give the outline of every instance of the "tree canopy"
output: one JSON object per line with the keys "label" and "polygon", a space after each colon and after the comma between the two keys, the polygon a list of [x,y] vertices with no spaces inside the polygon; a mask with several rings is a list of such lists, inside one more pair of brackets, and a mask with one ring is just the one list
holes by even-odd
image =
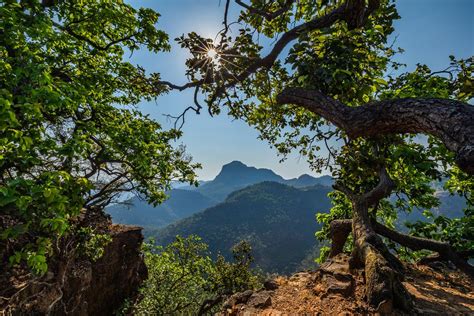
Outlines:
{"label": "tree canopy", "polygon": [[96,206],[102,207],[115,200],[124,192],[140,193],[152,204],[162,202],[172,179],[194,183],[194,166],[181,147],[175,147],[175,140],[182,134],[176,130],[163,131],[157,122],[140,113],[134,106],[143,99],[149,100],[166,91],[165,87],[153,84],[160,77],[156,74],[151,77],[145,75],[145,70],[123,60],[124,54],[139,49],[146,49],[158,53],[169,49],[168,36],[156,26],[160,14],[148,9],[136,9],[122,2],[86,1],[75,3],[68,1],[3,1],[0,7],[0,103],[0,204],[2,216],[8,228],[1,231],[0,237],[13,264],[25,260],[32,269],[42,273],[46,270],[45,260],[53,251],[53,241],[67,232],[71,220],[85,208]]}
{"label": "tree canopy", "polygon": [[[437,259],[449,260],[470,275],[474,276],[473,267],[465,261],[472,253],[474,150],[474,107],[467,102],[474,96],[473,82],[474,58],[460,59],[450,55],[447,69],[433,70],[420,63],[413,72],[402,73],[403,65],[395,62],[393,56],[403,52],[388,41],[393,29],[393,21],[399,18],[394,2],[389,0],[301,1],[229,1],[225,2],[223,29],[215,39],[205,38],[194,32],[181,36],[177,41],[193,55],[186,63],[190,81],[183,85],[161,82],[172,89],[182,90],[192,88],[195,92],[195,106],[190,109],[200,113],[205,103],[211,116],[226,110],[233,117],[244,119],[258,130],[261,138],[267,140],[284,155],[295,149],[307,156],[315,170],[329,168],[337,180],[333,197],[334,206],[330,214],[317,217],[327,225],[317,237],[333,239],[331,257],[344,249],[348,235],[352,230],[353,267],[365,266],[368,300],[374,307],[386,301],[410,309],[410,301],[399,280],[401,266],[380,237],[390,240],[389,245],[405,256],[418,256],[423,253],[405,252],[405,246],[415,251],[424,249],[437,253]],[[464,218],[451,220],[445,217],[439,217],[424,223],[411,224],[412,234],[433,239],[403,235],[391,229],[398,212],[432,208],[439,203],[434,193],[433,183],[442,181],[450,192],[464,196],[468,200]],[[227,20],[230,4],[242,7],[237,22]],[[258,43],[259,36],[272,40],[270,48]],[[328,157],[320,155],[322,145],[327,149]],[[425,134],[425,138],[417,138],[415,134]]]}
{"label": "tree canopy", "polygon": [[[223,29],[214,40],[192,32],[176,40],[192,54],[186,63],[189,82],[179,85],[162,80],[157,73],[147,74],[144,69],[124,60],[123,54],[144,48],[158,54],[169,49],[167,35],[157,27],[159,14],[149,9],[137,9],[120,1],[4,1],[0,7],[0,81],[0,185],[3,229],[0,237],[12,264],[25,262],[38,273],[46,272],[46,259],[54,250],[53,241],[68,231],[70,221],[84,209],[106,206],[124,192],[140,193],[151,203],[161,203],[173,179],[195,183],[194,164],[174,142],[182,133],[177,128],[165,132],[157,122],[141,114],[133,107],[143,99],[148,100],[170,90],[194,89],[194,106],[184,109],[175,127],[190,109],[198,113],[206,106],[211,116],[226,111],[233,117],[245,120],[284,155],[295,149],[307,157],[316,171],[327,167],[337,180],[332,196],[334,205],[330,214],[317,216],[325,225],[318,238],[332,238],[331,258],[349,246],[352,250],[352,266],[365,268],[367,301],[374,306],[397,304],[408,311],[412,306],[401,281],[403,267],[386,245],[406,257],[418,257],[426,253],[405,251],[431,251],[438,260],[448,260],[473,277],[473,268],[466,260],[473,255],[474,187],[474,107],[467,102],[474,97],[474,56],[463,60],[449,55],[449,67],[434,71],[421,64],[412,72],[401,73],[402,66],[392,58],[402,51],[389,42],[394,20],[399,18],[393,0],[280,0],[224,1]],[[404,235],[392,229],[397,212],[431,208],[437,204],[432,182],[443,182],[447,189],[466,198],[465,217],[457,219],[438,217],[429,222],[411,223],[412,235]],[[238,21],[229,21],[228,12],[231,4],[241,8]],[[257,41],[260,36],[272,42],[269,48]],[[321,146],[326,148],[328,156],[321,157]],[[416,134],[426,135],[422,140]]]}

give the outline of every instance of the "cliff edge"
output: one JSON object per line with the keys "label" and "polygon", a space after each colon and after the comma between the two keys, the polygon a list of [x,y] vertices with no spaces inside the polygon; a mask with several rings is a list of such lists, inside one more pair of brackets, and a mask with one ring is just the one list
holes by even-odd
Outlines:
{"label": "cliff edge", "polygon": [[2,285],[0,292],[0,314],[27,315],[42,315],[46,314],[55,315],[112,315],[123,303],[126,299],[136,295],[140,284],[147,277],[147,271],[140,250],[143,239],[140,227],[112,224],[109,217],[99,211],[92,214],[85,214],[80,218],[81,224],[96,228],[111,236],[111,240],[104,249],[104,254],[96,261],[81,257],[62,256],[67,250],[68,245],[62,242],[58,257],[52,259],[49,271],[43,277],[35,277],[25,271],[18,269],[4,269],[0,275],[0,281]]}

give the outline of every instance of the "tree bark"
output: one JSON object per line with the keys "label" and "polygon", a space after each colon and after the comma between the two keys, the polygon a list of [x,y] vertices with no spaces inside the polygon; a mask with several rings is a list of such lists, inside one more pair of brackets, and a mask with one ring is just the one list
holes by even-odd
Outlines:
{"label": "tree bark", "polygon": [[374,102],[357,107],[350,107],[317,91],[300,88],[286,88],[277,98],[278,104],[294,104],[302,107],[324,118],[343,130],[351,137],[367,137],[386,134],[413,133],[422,133],[432,135],[441,140],[447,148],[456,154],[456,163],[463,171],[474,176],[474,106],[459,101],[444,99],[430,99],[414,98],[398,99]]}
{"label": "tree bark", "polygon": [[364,267],[366,288],[366,297],[369,304],[377,308],[380,313],[390,313],[395,306],[403,310],[408,311],[412,310],[413,306],[412,300],[409,294],[401,282],[401,276],[397,271],[396,265],[389,262],[384,255],[389,252],[383,242],[372,227],[368,213],[368,207],[367,200],[363,198],[358,198],[352,201],[354,214],[352,222],[352,229],[354,236],[354,249],[352,257],[354,267]]}

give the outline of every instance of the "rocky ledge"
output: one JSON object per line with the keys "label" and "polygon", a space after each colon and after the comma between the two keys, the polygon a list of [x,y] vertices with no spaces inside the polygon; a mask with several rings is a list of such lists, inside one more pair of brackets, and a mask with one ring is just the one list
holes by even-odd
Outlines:
{"label": "rocky ledge", "polygon": [[26,315],[113,315],[114,311],[120,308],[126,299],[134,297],[137,293],[140,284],[147,277],[147,271],[140,250],[143,239],[140,227],[129,226],[112,224],[109,217],[100,212],[92,214],[85,214],[80,220],[89,226],[100,229],[100,233],[108,233],[112,238],[110,243],[105,247],[103,256],[94,262],[86,258],[75,257],[69,260],[53,258],[49,272],[41,278],[33,277],[24,271],[8,269],[0,273],[0,281],[2,285],[0,292],[0,314]]}

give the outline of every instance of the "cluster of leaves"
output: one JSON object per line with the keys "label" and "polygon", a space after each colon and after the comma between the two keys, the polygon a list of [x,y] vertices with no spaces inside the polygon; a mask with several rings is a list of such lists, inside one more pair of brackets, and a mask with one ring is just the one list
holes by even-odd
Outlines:
{"label": "cluster of leaves", "polygon": [[[376,220],[392,228],[401,228],[405,224],[410,234],[447,242],[459,251],[474,250],[472,240],[474,223],[472,193],[474,189],[471,178],[454,165],[454,156],[438,141],[432,137],[421,138],[410,135],[401,135],[371,139],[361,139],[351,140],[341,148],[336,160],[339,167],[332,172],[339,181],[356,193],[362,194],[375,187],[378,181],[377,168],[385,166],[396,186],[391,197],[383,200],[371,210],[371,216]],[[395,78],[389,78],[387,87],[379,92],[379,99],[417,97],[426,97],[449,98],[467,101],[474,96],[472,92],[467,93],[466,87],[472,83],[473,59],[457,60],[452,56],[450,65],[446,70],[434,72],[424,65],[420,65],[412,72],[403,74]],[[453,218],[445,215],[435,216],[430,210],[439,206],[439,200],[435,193],[436,184],[443,184],[443,189],[463,197],[466,201],[464,216],[460,218]],[[319,240],[329,239],[329,225],[332,220],[352,218],[350,201],[341,193],[335,192],[331,194],[334,205],[329,214],[317,214],[317,220],[323,224],[323,229],[315,234]],[[409,213],[414,211],[421,212],[424,219],[411,223],[403,223],[399,220],[400,212]],[[427,252],[409,252],[393,243],[389,243],[404,259],[415,259]],[[324,261],[329,248],[324,248],[317,261]]]}
{"label": "cluster of leaves", "polygon": [[427,211],[424,214],[429,221],[419,221],[412,223],[407,223],[407,227],[410,229],[410,233],[416,236],[447,242],[451,245],[458,251],[474,252],[474,246],[474,179],[461,172],[458,167],[453,167],[449,172],[450,176],[443,186],[453,194],[458,194],[465,197],[467,203],[465,209],[463,210],[464,216],[460,218],[451,218],[442,215],[436,216],[431,212]]}
{"label": "cluster of leaves", "polygon": [[252,261],[251,249],[248,243],[243,242],[236,245],[233,249],[234,258],[233,262],[228,262],[219,254],[214,262],[208,251],[208,246],[198,237],[192,235],[186,238],[177,236],[174,242],[165,247],[156,246],[151,243],[144,246],[145,256],[145,262],[148,268],[148,278],[141,287],[139,301],[134,305],[127,303],[124,308],[124,312],[131,312],[137,315],[146,315],[153,314],[174,315],[179,314],[196,315],[206,304],[208,313],[216,309],[225,297],[237,292],[261,287],[261,276],[250,269]]}
{"label": "cluster of leaves", "polygon": [[103,255],[105,250],[105,246],[112,241],[111,236],[107,234],[99,233],[94,228],[90,227],[80,227],[76,233],[75,231],[76,236],[79,240],[78,245],[79,254],[87,257],[94,261],[98,260]]}
{"label": "cluster of leaves", "polygon": [[[352,139],[320,117],[300,107],[278,104],[275,99],[287,87],[299,87],[316,90],[347,105],[356,107],[374,101],[412,97],[426,97],[454,99],[466,102],[473,97],[473,57],[460,61],[451,55],[449,68],[435,72],[421,64],[412,72],[400,74],[401,65],[393,60],[393,55],[403,52],[388,41],[394,29],[393,21],[399,17],[393,0],[380,1],[380,6],[367,20],[363,28],[354,28],[345,21],[337,21],[330,26],[310,31],[302,31],[290,46],[286,57],[282,56],[270,64],[265,64],[252,68],[253,62],[267,62],[264,49],[258,44],[252,43],[250,39],[257,43],[260,36],[275,40],[274,44],[287,35],[294,26],[323,17],[345,3],[344,1],[309,0],[303,1],[274,1],[254,0],[249,7],[244,5],[238,22],[243,26],[234,40],[223,36],[225,46],[235,48],[240,57],[232,57],[224,71],[214,67],[212,77],[217,79],[209,83],[204,79],[203,91],[208,93],[207,103],[213,113],[218,113],[219,105],[227,107],[230,115],[245,120],[260,132],[260,138],[266,140],[285,156],[295,150],[306,156],[315,170],[329,169],[341,184],[359,194],[366,193],[377,185],[379,168],[385,166],[390,176],[394,179],[396,187],[391,198],[383,200],[371,210],[371,217],[391,227],[396,227],[399,212],[410,212],[416,209],[429,210],[440,204],[432,187],[433,183],[452,176],[453,156],[438,142],[431,138],[416,138],[411,135],[398,135],[373,139]],[[317,238],[324,239],[328,238],[329,222],[337,218],[351,218],[351,205],[345,196],[339,193],[333,193],[334,208],[329,215],[319,215],[318,219],[325,225]],[[463,226],[454,220],[448,225],[446,220],[439,219],[431,225],[446,236],[457,229],[445,228],[451,225]],[[190,51],[202,41],[194,35],[179,39]],[[470,227],[469,215],[459,221]],[[327,158],[321,155],[324,146],[327,151]],[[193,82],[205,76],[202,72],[200,77],[192,77]]]}
{"label": "cluster of leaves", "polygon": [[68,231],[70,221],[86,207],[107,205],[123,192],[136,192],[146,197],[150,203],[160,203],[165,197],[164,193],[173,179],[195,183],[193,166],[182,148],[175,148],[172,144],[181,135],[177,130],[162,131],[160,125],[133,108],[140,100],[154,98],[163,91],[156,82],[160,75],[146,76],[144,70],[124,61],[123,54],[143,47],[155,53],[169,49],[167,35],[156,28],[159,14],[149,9],[136,9],[120,1],[87,0],[74,3],[67,1],[4,1],[0,7],[0,197],[1,215],[12,219],[13,226],[3,227],[0,237],[13,250],[11,263],[26,261],[32,270],[45,272],[46,257],[51,254],[51,242]]}

